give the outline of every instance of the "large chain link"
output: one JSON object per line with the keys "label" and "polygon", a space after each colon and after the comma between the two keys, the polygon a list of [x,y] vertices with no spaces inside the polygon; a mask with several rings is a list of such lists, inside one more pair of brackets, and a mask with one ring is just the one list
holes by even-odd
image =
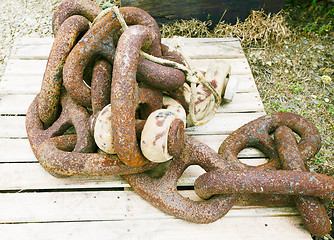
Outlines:
{"label": "large chain link", "polygon": [[[59,6],[54,15],[53,22],[55,41],[52,47],[43,80],[41,90],[29,108],[26,120],[27,131],[30,143],[35,155],[45,169],[55,176],[60,177],[76,175],[122,175],[138,194],[166,213],[188,221],[199,223],[209,223],[221,218],[232,208],[239,194],[253,193],[293,195],[297,206],[308,230],[316,236],[323,236],[330,231],[330,222],[325,210],[317,198],[334,200],[334,182],[332,178],[321,174],[309,172],[305,163],[317,153],[321,145],[320,134],[310,121],[298,115],[290,113],[280,113],[262,117],[243,126],[231,134],[222,144],[217,153],[204,144],[184,134],[184,123],[179,119],[172,118],[167,137],[167,145],[163,146],[173,158],[164,174],[157,178],[150,177],[147,171],[159,165],[151,162],[143,156],[137,141],[148,117],[153,111],[163,108],[163,91],[177,99],[188,112],[189,104],[179,91],[185,81],[185,75],[181,70],[151,62],[140,55],[140,50],[159,58],[163,58],[182,63],[182,58],[162,44],[158,25],[148,13],[137,8],[129,7],[120,8],[119,12],[129,27],[122,32],[120,23],[114,13],[109,11],[101,14],[102,9],[89,0],[66,0]],[[194,188],[197,195],[206,200],[194,201],[182,196],[177,189],[177,181],[189,165],[200,165],[206,172],[195,181]],[[251,167],[238,160],[238,153],[246,147],[255,147],[262,151],[269,159],[267,163],[256,167]],[[94,137],[103,134],[94,132],[96,121],[100,124],[109,124],[110,135],[115,155],[104,153],[97,148]],[[157,115],[157,125],[163,125],[170,113]],[[300,135],[300,141],[296,141],[295,134]],[[157,139],[161,137],[158,132]]]}

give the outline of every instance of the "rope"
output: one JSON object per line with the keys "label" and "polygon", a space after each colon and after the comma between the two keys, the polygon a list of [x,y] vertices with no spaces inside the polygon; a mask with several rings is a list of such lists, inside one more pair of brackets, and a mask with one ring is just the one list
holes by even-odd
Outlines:
{"label": "rope", "polygon": [[118,20],[119,21],[123,31],[124,32],[128,27],[117,6],[113,4],[111,4],[111,6],[101,11],[97,17],[93,20],[92,25],[92,26],[101,19],[108,14],[114,12]]}
{"label": "rope", "polygon": [[[175,48],[181,56],[184,61],[186,66],[170,60],[164,59],[159,58],[144,52],[140,50],[140,55],[146,59],[161,65],[175,68],[184,72],[186,76],[186,81],[190,83],[191,94],[190,98],[189,109],[189,117],[190,123],[196,126],[201,125],[209,121],[215,114],[221,102],[221,97],[210,83],[204,80],[203,74],[199,71],[194,70],[189,66],[190,59],[183,54],[180,46],[177,42]],[[197,89],[197,84],[202,84],[214,95],[215,103],[213,109],[208,113],[204,114],[203,118],[199,120],[196,119],[195,112],[195,102],[197,94],[196,87]],[[118,7],[113,4],[108,8],[104,9],[94,20],[92,24],[93,25],[102,18],[110,12],[114,12],[116,16],[120,23],[123,33],[128,27]]]}

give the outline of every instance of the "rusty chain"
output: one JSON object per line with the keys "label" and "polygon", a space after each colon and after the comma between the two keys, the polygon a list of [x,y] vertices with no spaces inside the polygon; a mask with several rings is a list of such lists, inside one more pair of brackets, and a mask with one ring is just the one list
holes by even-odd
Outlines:
{"label": "rusty chain", "polygon": [[[231,134],[222,144],[217,153],[204,144],[185,134],[185,113],[189,114],[189,103],[181,91],[187,77],[183,72],[174,68],[151,62],[140,55],[140,50],[159,58],[172,60],[183,65],[182,57],[161,43],[161,35],[157,24],[151,16],[141,9],[130,7],[119,8],[119,11],[129,27],[123,31],[116,15],[111,11],[101,14],[102,9],[90,0],[65,0],[58,8],[53,17],[53,27],[55,38],[49,57],[40,92],[31,104],[26,117],[26,124],[29,141],[35,155],[43,167],[54,176],[59,177],[78,175],[123,175],[126,180],[137,193],[163,211],[182,219],[197,223],[210,223],[222,217],[232,208],[240,194],[252,193],[293,195],[295,201],[307,229],[316,236],[325,236],[330,230],[330,221],[319,199],[334,200],[334,182],[332,178],[321,174],[308,172],[306,162],[317,153],[321,145],[320,134],[310,121],[294,113],[278,113],[262,117],[243,126]],[[165,161],[172,158],[165,172],[160,177],[151,177],[146,171],[159,168],[160,164],[149,161],[143,154],[140,145],[145,145],[146,139],[153,139],[152,144],[163,138],[161,151],[167,156]],[[177,189],[177,181],[189,165],[199,165],[207,172],[197,178],[194,185],[195,192],[204,201],[195,201],[182,196]],[[247,166],[238,159],[238,153],[246,147],[254,147],[262,151],[269,159],[267,163],[256,167]],[[150,134],[149,126],[146,126],[146,121],[156,123],[157,132],[150,138],[145,138],[141,133]],[[177,100],[176,105],[160,111],[164,105],[174,104],[172,100],[164,104],[164,93]],[[296,141],[295,134],[299,135],[300,141]],[[179,111],[181,104],[186,111]]]}

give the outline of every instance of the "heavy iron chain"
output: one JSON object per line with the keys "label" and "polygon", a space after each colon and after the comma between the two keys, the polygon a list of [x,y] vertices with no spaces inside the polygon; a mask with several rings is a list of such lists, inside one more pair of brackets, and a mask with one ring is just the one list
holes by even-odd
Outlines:
{"label": "heavy iron chain", "polygon": [[[146,171],[160,166],[156,163],[150,162],[142,154],[137,141],[149,115],[156,110],[162,108],[163,91],[180,101],[185,109],[190,108],[179,92],[185,81],[185,74],[180,70],[152,62],[140,56],[140,50],[159,58],[172,60],[183,65],[182,58],[162,44],[158,26],[152,17],[141,9],[129,7],[120,8],[119,11],[129,27],[122,33],[120,21],[112,11],[99,16],[102,9],[89,0],[65,0],[57,9],[53,18],[53,28],[55,35],[55,40],[50,53],[40,92],[32,103],[27,113],[26,123],[28,136],[34,154],[45,169],[53,175],[59,177],[78,175],[100,176],[105,175],[122,175],[137,193],[163,211],[182,219],[197,223],[209,223],[223,217],[232,207],[240,194],[251,193],[292,195],[308,230],[316,236],[324,236],[330,231],[331,225],[327,214],[319,199],[334,200],[334,182],[332,178],[325,175],[309,172],[305,163],[317,153],[321,145],[320,133],[310,121],[294,113],[278,113],[262,117],[243,126],[231,134],[222,144],[217,153],[209,147],[184,133],[184,122],[177,118],[171,121],[167,138],[167,151],[173,158],[164,174],[158,178],[151,177]],[[108,104],[111,116],[107,119],[111,126],[113,147],[116,154],[107,154],[97,149],[93,133],[97,117]],[[206,172],[195,181],[194,188],[197,195],[206,200],[194,201],[182,196],[177,189],[177,181],[189,165],[200,165]],[[238,159],[238,153],[246,147],[254,147],[260,149],[269,159],[268,163],[255,167],[244,164]],[[296,141],[295,134],[300,135],[300,140]],[[163,123],[166,116],[162,116]]]}

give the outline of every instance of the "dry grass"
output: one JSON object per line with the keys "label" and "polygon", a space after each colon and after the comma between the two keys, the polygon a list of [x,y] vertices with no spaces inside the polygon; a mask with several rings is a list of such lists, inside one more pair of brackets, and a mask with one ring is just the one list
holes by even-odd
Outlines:
{"label": "dry grass", "polygon": [[212,25],[210,21],[204,22],[194,19],[190,20],[184,20],[176,21],[173,25],[163,24],[161,28],[161,32],[162,36],[167,38],[175,36],[194,37],[194,38],[199,37],[211,37],[211,34],[212,35],[208,29],[208,26]]}
{"label": "dry grass", "polygon": [[211,32],[208,28],[212,23],[208,21],[203,22],[195,19],[177,21],[170,25],[166,24],[162,25],[161,30],[162,36],[167,38],[175,36],[194,37],[234,37],[238,38],[244,47],[255,45],[262,45],[267,46],[271,44],[279,44],[291,36],[291,31],[286,25],[283,11],[276,14],[270,14],[268,15],[262,11],[252,11],[248,18],[243,22],[239,21],[234,25],[223,22],[218,23]]}
{"label": "dry grass", "polygon": [[291,32],[287,26],[286,27],[283,11],[276,14],[270,14],[268,15],[262,11],[252,11],[248,18],[242,22],[238,20],[235,25],[228,24],[224,22],[220,22],[214,29],[213,33],[215,37],[237,37],[240,41],[244,47],[249,46],[256,45],[260,45],[265,46],[273,44],[280,44],[286,39],[291,36]]}

